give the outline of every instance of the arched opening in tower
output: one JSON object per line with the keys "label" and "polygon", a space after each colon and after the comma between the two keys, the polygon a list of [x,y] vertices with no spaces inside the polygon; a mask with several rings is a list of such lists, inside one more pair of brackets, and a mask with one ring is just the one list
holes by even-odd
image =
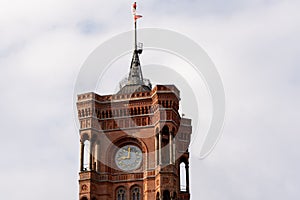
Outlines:
{"label": "arched opening in tower", "polygon": [[187,190],[186,174],[186,164],[183,162],[181,162],[180,165],[180,191],[182,192],[186,192]]}
{"label": "arched opening in tower", "polygon": [[168,145],[170,141],[169,138],[170,134],[168,126],[164,126],[162,130],[162,148],[161,146],[162,150],[162,163],[165,164],[169,164],[170,162],[170,147],[169,149]]}
{"label": "arched opening in tower", "polygon": [[84,171],[89,170],[90,170],[90,156],[92,152],[90,150],[90,145],[91,145],[89,140],[85,140],[84,143],[84,152],[83,167]]}
{"label": "arched opening in tower", "polygon": [[170,195],[170,194],[169,190],[164,190],[163,195],[163,200],[171,200]]}

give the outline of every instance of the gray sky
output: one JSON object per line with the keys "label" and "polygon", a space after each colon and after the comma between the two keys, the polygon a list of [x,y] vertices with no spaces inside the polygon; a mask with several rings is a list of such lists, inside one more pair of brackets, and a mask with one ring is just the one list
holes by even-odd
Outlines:
{"label": "gray sky", "polygon": [[[204,48],[215,64],[223,80],[227,101],[226,120],[222,137],[213,152],[205,160],[199,160],[197,148],[193,147],[191,155],[192,200],[231,200],[300,199],[300,175],[298,171],[300,167],[299,135],[300,103],[299,37],[300,33],[300,2],[296,0],[261,0],[197,1],[153,0],[138,2],[139,12],[144,15],[139,27],[149,27],[170,29],[188,36]],[[130,7],[133,1],[69,0],[47,0],[43,1],[31,0],[1,0],[0,5],[0,87],[2,96],[0,107],[1,130],[0,155],[2,159],[0,174],[2,180],[0,184],[0,198],[9,200],[22,199],[78,199],[78,174],[79,142],[78,131],[73,119],[73,90],[77,75],[84,61],[95,48],[110,37],[132,29]]]}

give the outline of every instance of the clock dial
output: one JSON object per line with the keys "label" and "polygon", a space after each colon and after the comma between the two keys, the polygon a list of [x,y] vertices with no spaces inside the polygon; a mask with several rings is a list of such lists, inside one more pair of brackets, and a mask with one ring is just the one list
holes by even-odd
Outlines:
{"label": "clock dial", "polygon": [[119,168],[124,171],[130,171],[139,168],[142,162],[142,152],[140,148],[134,145],[128,145],[121,147],[116,153],[115,158],[115,162],[118,168]]}

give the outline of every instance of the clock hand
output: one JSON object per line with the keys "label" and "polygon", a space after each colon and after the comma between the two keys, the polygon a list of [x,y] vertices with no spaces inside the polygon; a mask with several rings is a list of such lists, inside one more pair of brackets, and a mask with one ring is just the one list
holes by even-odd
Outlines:
{"label": "clock hand", "polygon": [[123,160],[127,159],[127,157],[120,157],[119,160]]}
{"label": "clock hand", "polygon": [[128,153],[127,158],[130,159],[130,150],[131,150],[129,146],[128,149]]}

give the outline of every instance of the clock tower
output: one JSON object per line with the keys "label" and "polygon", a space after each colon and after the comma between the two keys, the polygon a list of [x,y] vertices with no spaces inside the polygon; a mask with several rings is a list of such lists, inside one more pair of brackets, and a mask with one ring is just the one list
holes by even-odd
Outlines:
{"label": "clock tower", "polygon": [[[191,120],[180,116],[179,112],[180,92],[175,85],[156,85],[153,89],[149,80],[143,78],[139,56],[142,52],[135,39],[135,46],[128,76],[120,85],[120,89],[116,94],[108,95],[100,95],[92,92],[77,95],[77,107],[80,126],[80,161],[79,184],[79,200],[190,200],[189,179],[189,153],[188,148],[192,131]],[[136,2],[134,6],[135,38],[137,38],[136,20],[142,16],[135,14]]]}

